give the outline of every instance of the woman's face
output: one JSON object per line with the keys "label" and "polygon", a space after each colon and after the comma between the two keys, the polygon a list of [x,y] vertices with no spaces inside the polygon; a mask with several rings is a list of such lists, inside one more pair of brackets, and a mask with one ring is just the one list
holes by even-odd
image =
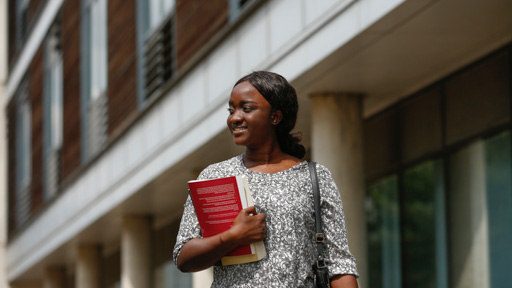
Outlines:
{"label": "woman's face", "polygon": [[276,112],[272,112],[272,109],[269,103],[247,80],[235,86],[232,91],[229,102],[229,115],[227,119],[227,124],[230,131],[233,136],[235,144],[245,146],[249,148],[258,148],[271,143],[276,136],[275,131],[275,126],[280,120],[280,114]]}

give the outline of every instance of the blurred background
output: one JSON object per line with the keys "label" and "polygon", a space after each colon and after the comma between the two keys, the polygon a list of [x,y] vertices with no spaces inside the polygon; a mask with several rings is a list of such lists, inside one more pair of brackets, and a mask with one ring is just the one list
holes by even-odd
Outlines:
{"label": "blurred background", "polygon": [[301,102],[297,128],[307,149],[306,159],[320,162],[331,170],[343,198],[351,251],[358,261],[360,287],[510,287],[512,248],[512,108],[512,0],[465,1],[461,0],[20,0],[0,0],[0,288],[114,288],[210,287],[212,270],[187,275],[178,271],[172,261],[172,251],[187,191],[186,181],[194,179],[205,166],[244,152],[232,142],[225,125],[227,103],[232,86],[242,76],[256,70],[271,70],[284,76],[296,87]]}

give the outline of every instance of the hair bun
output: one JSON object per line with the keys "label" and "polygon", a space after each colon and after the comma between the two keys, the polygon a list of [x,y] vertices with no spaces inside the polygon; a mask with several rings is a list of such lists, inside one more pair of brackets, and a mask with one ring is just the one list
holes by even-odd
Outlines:
{"label": "hair bun", "polygon": [[288,154],[298,158],[301,159],[305,156],[306,151],[304,146],[300,144],[301,138],[300,134],[299,133],[297,134],[286,134],[285,138],[279,140],[280,147],[282,151]]}

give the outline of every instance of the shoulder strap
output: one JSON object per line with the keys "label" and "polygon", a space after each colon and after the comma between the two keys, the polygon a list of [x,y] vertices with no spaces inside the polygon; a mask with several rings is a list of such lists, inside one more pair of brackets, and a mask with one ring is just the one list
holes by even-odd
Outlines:
{"label": "shoulder strap", "polygon": [[316,169],[316,162],[309,162],[308,164],[310,172],[313,189],[313,193],[315,213],[315,221],[316,231],[314,239],[317,244],[317,251],[318,255],[317,264],[317,268],[325,267],[325,264],[323,254],[323,244],[325,240],[325,236],[323,232],[321,215],[320,202],[320,195],[318,179]]}

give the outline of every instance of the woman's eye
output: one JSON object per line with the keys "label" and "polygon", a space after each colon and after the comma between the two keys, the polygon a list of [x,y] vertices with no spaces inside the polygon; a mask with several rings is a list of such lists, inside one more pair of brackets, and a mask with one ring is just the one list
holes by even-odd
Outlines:
{"label": "woman's eye", "polygon": [[234,109],[232,108],[227,108],[228,111],[230,115],[234,113]]}
{"label": "woman's eye", "polygon": [[252,107],[246,106],[244,106],[243,109],[244,112],[249,112],[253,110]]}

